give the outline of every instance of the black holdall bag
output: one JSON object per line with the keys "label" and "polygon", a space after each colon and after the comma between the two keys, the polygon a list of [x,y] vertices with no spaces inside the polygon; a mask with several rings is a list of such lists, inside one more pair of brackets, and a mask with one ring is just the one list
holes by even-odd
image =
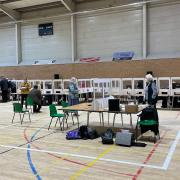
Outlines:
{"label": "black holdall bag", "polygon": [[92,127],[85,126],[87,125],[82,125],[81,127],[80,125],[79,132],[79,133],[82,139],[96,139],[98,136],[98,134],[96,130],[91,128]]}
{"label": "black holdall bag", "polygon": [[114,133],[113,133],[112,129],[108,128],[105,133],[101,136],[102,139],[102,143],[105,144],[114,144],[113,137]]}

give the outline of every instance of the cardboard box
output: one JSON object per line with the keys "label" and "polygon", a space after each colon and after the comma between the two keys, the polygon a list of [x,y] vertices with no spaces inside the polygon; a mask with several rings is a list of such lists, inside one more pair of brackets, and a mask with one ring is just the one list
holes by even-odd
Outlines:
{"label": "cardboard box", "polygon": [[125,105],[125,112],[130,113],[137,113],[138,111],[138,105]]}

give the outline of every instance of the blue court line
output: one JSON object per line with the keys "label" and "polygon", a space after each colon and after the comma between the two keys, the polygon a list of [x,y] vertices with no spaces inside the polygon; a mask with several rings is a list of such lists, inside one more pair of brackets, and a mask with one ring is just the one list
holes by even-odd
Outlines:
{"label": "blue court line", "polygon": [[40,129],[43,129],[46,125],[42,127],[37,130],[32,136],[29,143],[28,142],[27,149],[27,156],[28,162],[33,174],[36,176],[37,180],[42,180],[41,176],[39,175],[31,159],[31,155],[30,150],[31,152],[30,148],[31,148],[30,144],[38,133],[42,130]]}

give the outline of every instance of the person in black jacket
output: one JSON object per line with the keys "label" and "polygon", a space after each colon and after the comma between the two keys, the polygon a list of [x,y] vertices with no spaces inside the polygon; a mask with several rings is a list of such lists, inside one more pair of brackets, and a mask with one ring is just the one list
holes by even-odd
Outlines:
{"label": "person in black jacket", "polygon": [[[11,91],[11,93],[16,93],[16,85],[15,81],[11,80],[9,80],[8,83],[9,83],[9,87]],[[15,94],[13,94],[13,101],[17,99],[17,95]]]}
{"label": "person in black jacket", "polygon": [[1,78],[0,84],[2,93],[2,102],[7,102],[8,100],[8,96],[9,90],[8,92],[9,86],[9,84],[7,78],[6,79],[3,75]]}
{"label": "person in black jacket", "polygon": [[147,84],[145,88],[145,100],[147,101],[149,105],[154,105],[155,108],[156,106],[158,93],[156,83],[155,83],[151,74],[147,74],[145,78],[146,78]]}

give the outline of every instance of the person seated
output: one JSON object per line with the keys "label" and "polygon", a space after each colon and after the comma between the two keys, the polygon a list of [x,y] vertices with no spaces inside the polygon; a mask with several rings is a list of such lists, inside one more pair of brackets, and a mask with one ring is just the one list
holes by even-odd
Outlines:
{"label": "person seated", "polygon": [[35,113],[40,112],[42,99],[42,95],[40,90],[39,90],[37,85],[34,85],[34,87],[29,93],[28,97],[32,98],[33,102],[33,112]]}

